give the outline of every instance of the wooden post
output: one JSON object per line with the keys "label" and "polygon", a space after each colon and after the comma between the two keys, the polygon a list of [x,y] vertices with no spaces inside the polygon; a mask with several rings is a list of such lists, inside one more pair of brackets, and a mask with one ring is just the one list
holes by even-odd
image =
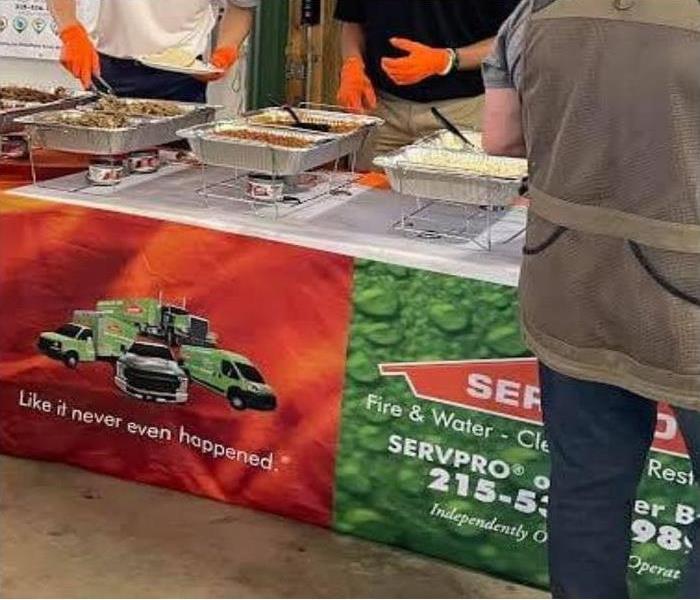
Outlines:
{"label": "wooden post", "polygon": [[[301,26],[301,0],[289,0],[290,16],[287,49],[287,102],[296,103],[305,100],[316,103],[335,104],[341,63],[340,50],[340,26],[332,19],[336,0],[322,0],[322,10],[321,25],[312,27],[310,33],[307,37],[307,28]],[[307,79],[309,66],[311,70],[310,80]],[[309,49],[312,54],[308,61]],[[305,97],[308,87],[309,97]]]}

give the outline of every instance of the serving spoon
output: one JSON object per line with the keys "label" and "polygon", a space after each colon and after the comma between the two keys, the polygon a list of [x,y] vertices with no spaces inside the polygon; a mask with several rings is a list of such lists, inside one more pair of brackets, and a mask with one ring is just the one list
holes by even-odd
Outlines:
{"label": "serving spoon", "polygon": [[330,132],[330,125],[326,124],[318,123],[303,122],[293,108],[289,105],[285,105],[281,107],[293,118],[294,122],[293,126],[297,128],[327,133]]}
{"label": "serving spoon", "polygon": [[431,111],[433,115],[438,121],[440,123],[454,135],[458,137],[464,144],[468,148],[477,153],[482,153],[473,143],[469,141],[457,127],[435,107],[431,107]]}

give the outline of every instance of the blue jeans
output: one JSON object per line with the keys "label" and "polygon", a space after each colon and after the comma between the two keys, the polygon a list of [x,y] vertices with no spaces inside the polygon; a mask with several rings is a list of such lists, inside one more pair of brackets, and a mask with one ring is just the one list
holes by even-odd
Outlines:
{"label": "blue jeans", "polygon": [[[551,458],[551,484],[548,515],[550,583],[554,598],[624,598],[629,596],[627,581],[628,562],[631,548],[631,526],[634,502],[656,426],[657,404],[618,387],[573,379],[541,366],[542,402],[545,427]],[[688,534],[695,543],[684,572],[681,595],[687,598],[700,598],[700,525],[696,522]],[[696,478],[700,477],[700,412],[676,409],[676,414],[688,446]]]}
{"label": "blue jeans", "polygon": [[120,59],[101,54],[100,56],[102,77],[113,87],[117,96],[125,97],[202,103],[206,102],[206,84],[195,79],[190,76],[153,69],[145,66],[133,60]]}

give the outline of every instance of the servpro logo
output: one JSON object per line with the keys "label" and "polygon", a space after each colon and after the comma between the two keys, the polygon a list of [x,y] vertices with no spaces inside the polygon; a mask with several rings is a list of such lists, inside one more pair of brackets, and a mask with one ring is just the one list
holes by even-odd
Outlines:
{"label": "servpro logo", "polygon": [[140,314],[144,311],[141,307],[137,306],[129,306],[125,311],[129,314],[133,314],[135,315]]}
{"label": "servpro logo", "polygon": [[[421,399],[464,408],[537,425],[542,424],[538,363],[534,358],[518,359],[379,364],[381,375],[404,377],[415,397]],[[653,449],[670,454],[685,457],[687,452],[674,412],[668,405],[659,404],[658,420]]]}

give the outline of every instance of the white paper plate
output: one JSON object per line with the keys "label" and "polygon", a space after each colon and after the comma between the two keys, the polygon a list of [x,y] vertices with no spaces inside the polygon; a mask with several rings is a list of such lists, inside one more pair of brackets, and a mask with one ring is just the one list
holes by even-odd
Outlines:
{"label": "white paper plate", "polygon": [[191,65],[187,67],[178,66],[168,63],[163,63],[152,60],[147,57],[143,56],[136,59],[143,65],[156,69],[176,73],[194,76],[218,75],[223,73],[224,71],[204,62],[197,60]]}

